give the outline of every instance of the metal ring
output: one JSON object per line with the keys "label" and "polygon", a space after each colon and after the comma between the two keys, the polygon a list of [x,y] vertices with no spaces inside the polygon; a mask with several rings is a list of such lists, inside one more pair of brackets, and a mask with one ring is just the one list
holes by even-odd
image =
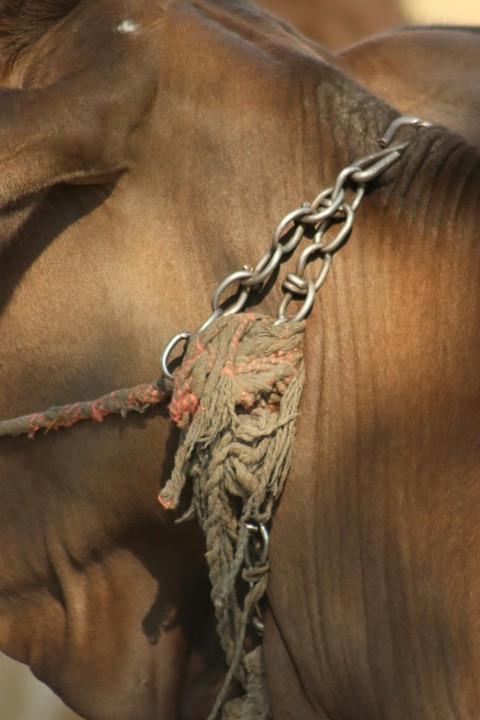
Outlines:
{"label": "metal ring", "polygon": [[310,256],[313,254],[322,252],[324,246],[320,243],[316,242],[304,249],[299,257],[296,268],[296,275],[303,278]]}
{"label": "metal ring", "polygon": [[264,566],[268,558],[269,545],[270,539],[269,533],[266,527],[263,523],[255,521],[249,521],[245,524],[250,535],[254,534],[258,536],[262,544],[261,551],[258,557],[255,561],[252,561],[249,544],[247,543],[245,550],[245,563],[248,568]]}
{"label": "metal ring", "polygon": [[275,249],[269,248],[255,267],[252,272],[252,278],[243,280],[240,284],[244,287],[249,288],[254,288],[261,284],[274,270],[279,264],[283,255],[283,248],[279,244]]}
{"label": "metal ring", "polygon": [[332,265],[333,255],[330,253],[326,253],[322,255],[323,260],[323,264],[319,274],[314,282],[315,287],[315,291],[318,292],[325,282]]}
{"label": "metal ring", "polygon": [[[306,248],[302,253],[298,261],[296,271],[296,276],[303,279],[306,285],[308,281],[304,276],[310,256],[316,253],[320,254],[320,258],[322,261],[322,266],[316,280],[314,280],[315,292],[318,292],[325,281],[332,264],[333,255],[330,253],[325,251],[325,246],[317,243]],[[300,294],[307,294],[306,289],[305,292],[297,291]],[[287,287],[287,290],[292,291],[292,287]]]}
{"label": "metal ring", "polygon": [[[217,287],[212,295],[211,304],[212,310],[215,311],[219,309],[221,296],[226,289],[231,285],[244,279],[249,279],[253,277],[253,273],[248,270],[240,270],[232,273],[223,280]],[[247,292],[247,296],[248,298],[249,289],[242,292]]]}
{"label": "metal ring", "polygon": [[373,163],[391,153],[395,151],[401,152],[407,148],[410,143],[410,140],[398,143],[391,147],[388,147],[357,159],[353,161],[352,165],[355,165],[359,167],[363,170]]}
{"label": "metal ring", "polygon": [[346,241],[352,229],[355,215],[350,206],[345,203],[342,206],[345,212],[346,218],[342,227],[333,240],[323,246],[322,249],[322,253],[333,253]]}
{"label": "metal ring", "polygon": [[177,344],[183,340],[187,340],[191,337],[193,333],[189,332],[182,332],[175,335],[168,343],[162,353],[160,357],[160,365],[163,375],[170,379],[174,380],[174,375],[170,371],[168,365],[168,361],[171,354]]}
{"label": "metal ring", "polygon": [[324,205],[324,209],[306,216],[302,222],[309,224],[316,224],[321,221],[334,216],[344,201],[344,191],[342,187],[335,198],[332,200],[333,190],[333,186],[325,190],[317,196],[312,204],[312,207],[316,205]]}
{"label": "metal ring", "polygon": [[305,228],[302,221],[297,227],[289,241],[288,240],[285,244],[281,243],[277,246],[282,248],[282,255],[288,255],[295,250],[305,233]]}
{"label": "metal ring", "polygon": [[361,167],[354,165],[350,165],[343,169],[338,175],[334,184],[332,192],[332,197],[336,198],[343,189],[343,187],[351,176],[360,171],[361,171]]}
{"label": "metal ring", "polygon": [[282,287],[287,291],[293,294],[297,294],[299,295],[306,296],[308,291],[308,283],[306,279],[302,277],[295,273],[288,273],[285,279],[282,284]]}
{"label": "metal ring", "polygon": [[251,291],[251,288],[244,288],[241,292],[236,302],[221,313],[223,316],[227,316],[232,315],[238,313],[243,310],[247,302],[249,295]]}
{"label": "metal ring", "polygon": [[[308,203],[308,207],[304,205],[292,211],[286,215],[284,217],[277,226],[273,234],[272,241],[272,247],[274,250],[279,246],[281,246],[280,239],[289,224],[311,213],[311,207]],[[286,254],[291,251],[282,246],[284,253]],[[287,246],[291,244],[290,240]]]}
{"label": "metal ring", "polygon": [[[264,631],[264,623],[261,619],[258,614],[253,616],[251,621],[253,626],[255,630],[259,636],[262,636]],[[258,613],[258,608],[257,611]]]}
{"label": "metal ring", "polygon": [[398,161],[402,156],[402,152],[393,149],[389,154],[378,160],[373,164],[365,169],[355,172],[352,178],[355,182],[362,183],[366,183],[370,182],[381,174],[392,165]]}
{"label": "metal ring", "polygon": [[289,317],[286,315],[286,311],[293,298],[290,292],[285,293],[283,299],[280,304],[278,312],[278,318],[275,324],[278,325],[286,322],[290,323],[299,322],[305,318],[312,309],[315,298],[315,284],[311,281],[307,281],[308,285],[306,297],[298,312],[293,317]]}
{"label": "metal ring", "polygon": [[366,188],[365,184],[359,184],[354,196],[353,200],[349,203],[351,208],[353,212],[356,212],[360,205],[364,197]]}

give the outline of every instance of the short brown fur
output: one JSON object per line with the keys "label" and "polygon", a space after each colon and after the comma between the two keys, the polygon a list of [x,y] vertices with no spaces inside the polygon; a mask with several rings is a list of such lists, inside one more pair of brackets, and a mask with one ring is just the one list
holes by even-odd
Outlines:
{"label": "short brown fur", "polygon": [[61,20],[78,4],[80,0],[3,0],[0,5],[0,68],[3,75],[8,70],[23,50],[32,46],[39,40],[49,27]]}
{"label": "short brown fur", "polygon": [[[176,331],[198,327],[208,314],[211,289],[229,272],[262,256],[280,216],[331,183],[342,167],[377,147],[376,140],[397,112],[240,0],[173,0],[164,7],[157,1],[82,0],[77,11],[22,56],[22,71],[31,84],[20,89],[0,88],[0,168],[0,417],[17,415],[156,377],[160,349]],[[480,339],[479,152],[442,128],[419,133],[404,156],[365,197],[350,241],[335,258],[334,269],[307,322],[307,374],[290,477],[274,521],[264,644],[268,684],[274,720],[452,720],[470,720],[479,714],[480,588],[478,562]],[[0,446],[0,648],[26,663],[87,720],[205,720],[224,671],[212,621],[202,543],[194,524],[176,525],[157,502],[158,486],[168,478],[177,438],[163,411],[26,439],[2,439]],[[35,194],[38,206],[10,243],[12,203],[24,203]],[[281,290],[277,281],[263,302],[262,311],[275,313]],[[418,93],[417,113],[432,106]],[[118,32],[128,19],[136,32]]]}

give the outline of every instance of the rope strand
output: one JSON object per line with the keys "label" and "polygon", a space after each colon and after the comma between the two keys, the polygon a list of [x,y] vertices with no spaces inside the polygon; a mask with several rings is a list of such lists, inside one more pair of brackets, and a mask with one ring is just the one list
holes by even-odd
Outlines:
{"label": "rope strand", "polygon": [[167,401],[171,394],[172,383],[167,379],[161,378],[155,384],[141,384],[131,388],[116,390],[91,401],[79,402],[62,406],[55,406],[45,411],[6,420],[0,422],[0,437],[9,436],[16,437],[26,433],[32,439],[38,431],[43,430],[45,434],[52,430],[56,430],[61,427],[67,428],[83,420],[91,420],[95,422],[102,422],[105,417],[112,414],[119,414],[124,417],[131,412],[143,413],[153,405]]}
{"label": "rope strand", "polygon": [[[159,499],[164,508],[176,509],[183,489],[187,484],[193,486],[192,501],[187,517],[197,516],[205,535],[212,599],[217,621],[217,629],[229,668],[228,673],[208,720],[215,720],[222,708],[226,717],[250,719],[265,720],[269,709],[264,676],[261,640],[253,629],[253,620],[259,604],[266,592],[268,569],[268,553],[256,555],[247,527],[270,523],[289,470],[295,421],[304,381],[303,350],[304,322],[275,325],[274,319],[251,313],[221,317],[214,321],[189,344],[182,365],[175,376],[170,414],[182,431],[172,476],[160,493]],[[232,678],[239,680],[245,692],[241,699],[224,703]]]}

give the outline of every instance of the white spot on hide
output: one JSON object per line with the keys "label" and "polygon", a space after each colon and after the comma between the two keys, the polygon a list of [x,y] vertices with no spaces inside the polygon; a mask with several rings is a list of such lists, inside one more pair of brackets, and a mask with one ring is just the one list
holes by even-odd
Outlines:
{"label": "white spot on hide", "polygon": [[130,20],[125,20],[116,27],[116,32],[124,34],[131,33],[135,33],[139,30],[139,26],[134,22]]}

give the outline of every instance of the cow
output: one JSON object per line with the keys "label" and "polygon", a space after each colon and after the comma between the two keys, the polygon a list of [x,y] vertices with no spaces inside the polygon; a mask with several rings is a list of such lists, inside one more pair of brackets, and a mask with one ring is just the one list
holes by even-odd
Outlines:
{"label": "cow", "polygon": [[[341,71],[325,50],[321,52],[266,14],[239,0],[130,0],[79,0],[55,4],[31,0],[19,15],[13,2],[2,20],[2,144],[0,304],[1,417],[13,417],[157,377],[159,351],[177,330],[197,328],[209,313],[209,293],[227,273],[262,256],[273,228],[284,213],[317,194],[357,157],[371,153],[398,112]],[[264,642],[265,669],[273,719],[471,719],[479,708],[478,456],[479,335],[478,150],[445,128],[403,131],[412,140],[402,159],[378,178],[358,212],[352,239],[334,258],[334,269],[307,321],[306,377],[289,480],[273,522]],[[86,720],[205,719],[227,672],[211,608],[203,538],[195,522],[181,523],[157,502],[158,489],[169,477],[178,435],[163,409],[42,435],[1,440],[0,648],[27,665]],[[276,283],[261,305],[264,312],[275,315],[281,289]]]}
{"label": "cow", "polygon": [[420,112],[431,120],[460,134],[473,145],[480,145],[480,132],[478,124],[480,113],[480,80],[478,74],[480,59],[480,33],[476,27],[453,28],[446,27],[426,27],[407,28],[399,32],[388,33],[362,42],[338,54],[335,59],[336,64],[376,95],[408,115]]}
{"label": "cow", "polygon": [[332,50],[337,50],[353,44],[367,37],[384,31],[388,28],[400,27],[406,24],[407,20],[401,3],[397,0],[371,0],[367,3],[359,3],[352,0],[290,0],[257,0],[256,4],[269,11],[276,14],[292,24],[309,38]]}

